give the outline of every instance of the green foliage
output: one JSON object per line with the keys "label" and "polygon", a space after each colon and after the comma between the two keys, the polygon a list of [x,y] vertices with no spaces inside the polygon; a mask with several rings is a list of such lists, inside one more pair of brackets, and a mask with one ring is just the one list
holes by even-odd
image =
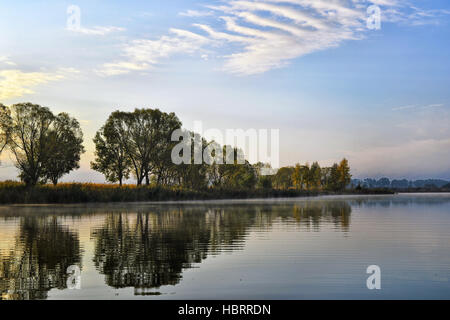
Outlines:
{"label": "green foliage", "polygon": [[202,190],[191,189],[175,187],[126,185],[122,186],[111,184],[101,184],[61,183],[57,185],[39,185],[32,187],[27,186],[23,183],[10,181],[0,182],[0,203],[4,204],[25,203],[33,204],[42,203],[73,203],[96,202],[123,202],[146,201],[192,200],[224,199],[243,198],[289,197],[308,196],[317,195],[317,193],[310,191],[284,190],[265,189],[209,188]]}
{"label": "green foliage", "polygon": [[82,145],[83,138],[81,130],[77,121],[64,113],[55,116],[48,108],[29,103],[21,103],[11,106],[7,112],[3,104],[1,107],[0,126],[3,137],[7,136],[6,141],[15,159],[15,164],[20,173],[19,177],[28,185],[35,185],[51,179],[55,184],[61,176],[79,167],[80,154],[85,151]]}
{"label": "green foliage", "polygon": [[293,185],[293,176],[295,168],[293,167],[281,167],[274,176],[273,179],[273,184],[275,188],[280,189],[289,189],[294,186]]}
{"label": "green foliage", "polygon": [[75,119],[70,117],[67,113],[60,113],[54,120],[52,129],[48,133],[46,138],[49,145],[49,155],[44,165],[44,174],[52,183],[56,185],[61,177],[73,170],[79,168],[80,155],[85,151],[83,145],[83,134],[81,130],[79,122]]}
{"label": "green foliage", "polygon": [[[334,166],[321,168],[318,162],[314,162],[310,167],[308,163],[304,165],[298,164],[294,167],[286,167],[280,168],[274,178],[274,183],[276,188],[284,189],[292,187],[298,190],[314,190],[331,191],[335,192],[342,191],[349,185],[351,181],[350,168],[346,159],[343,159],[338,166],[335,162]],[[292,180],[292,184],[288,183]]]}
{"label": "green foliage", "polygon": [[[132,171],[137,181],[137,185],[141,185],[145,179],[146,184],[150,185],[150,176],[158,171],[161,173],[165,171],[168,158],[172,147],[171,139],[171,135],[173,131],[181,127],[181,123],[174,113],[167,114],[157,109],[135,109],[135,112],[125,112],[117,111],[112,113],[108,119],[104,127],[99,131],[94,140],[96,147],[96,159],[92,165],[93,169],[103,173],[108,180],[120,181],[127,176],[127,170]],[[110,149],[112,148],[120,148],[120,156]],[[110,135],[115,135],[114,139]]]}
{"label": "green foliage", "polygon": [[[44,184],[49,180],[55,185],[62,176],[79,167],[80,156],[84,152],[82,131],[77,120],[64,113],[56,116],[47,108],[29,103],[20,103],[7,108],[0,103],[0,153],[6,144],[16,159],[15,163],[20,172],[20,178],[26,185],[2,185],[3,191],[24,189],[17,201],[22,202],[35,201],[40,202],[38,195],[50,202],[83,201],[124,201],[166,199],[176,195],[189,198],[204,197],[220,197],[236,192],[237,197],[289,192],[297,194],[323,191],[342,192],[349,184],[351,180],[349,163],[346,159],[330,167],[321,168],[317,163],[280,168],[274,176],[265,176],[266,171],[270,169],[270,165],[262,163],[252,164],[245,160],[242,150],[228,146],[222,146],[213,141],[208,141],[199,135],[185,130],[186,147],[190,145],[189,163],[174,164],[172,160],[172,150],[181,142],[172,140],[172,133],[181,127],[181,122],[174,113],[166,113],[156,109],[136,109],[132,112],[114,111],[109,117],[106,122],[98,131],[93,139],[95,146],[95,159],[91,163],[91,168],[103,174],[108,182],[117,183],[121,186],[133,174],[138,186],[145,184],[149,187],[133,189],[129,187],[120,188],[116,186],[75,184],[51,188]],[[205,159],[200,163],[196,162],[195,154],[201,153]],[[24,186],[39,186],[31,190]],[[188,152],[185,147],[182,152]]]}
{"label": "green foliage", "polygon": [[128,179],[130,175],[131,159],[127,156],[125,147],[124,147],[111,117],[110,117],[107,122],[96,134],[93,140],[95,145],[95,160],[91,164],[92,169],[102,173],[108,182],[118,182],[121,186],[124,179]]}
{"label": "green foliage", "polygon": [[9,140],[11,124],[10,123],[11,120],[10,113],[9,109],[7,107],[0,103],[0,155],[7,145]]}

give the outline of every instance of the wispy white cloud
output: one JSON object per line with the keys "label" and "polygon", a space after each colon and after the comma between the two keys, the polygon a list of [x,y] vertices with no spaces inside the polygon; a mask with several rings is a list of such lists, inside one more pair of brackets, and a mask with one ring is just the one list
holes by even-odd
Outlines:
{"label": "wispy white cloud", "polygon": [[211,16],[215,13],[212,11],[204,11],[190,10],[186,10],[188,11],[180,12],[179,14],[180,16],[193,17],[200,17]]}
{"label": "wispy white cloud", "polygon": [[182,53],[193,53],[198,51],[205,45],[212,42],[207,38],[189,31],[172,28],[169,36],[163,36],[155,40],[149,40],[143,39],[135,40],[123,47],[123,53],[124,59],[109,63],[103,64],[100,68],[96,70],[99,75],[108,76],[123,74],[133,71],[140,71],[150,69],[163,59],[175,54]]}
{"label": "wispy white cloud", "polygon": [[103,75],[113,75],[149,69],[172,55],[184,53],[191,54],[212,46],[222,46],[227,53],[220,55],[224,58],[223,71],[239,75],[249,75],[261,73],[284,66],[294,59],[317,51],[340,45],[343,41],[363,39],[369,31],[366,26],[367,7],[373,4],[381,5],[384,21],[415,24],[422,24],[446,13],[441,10],[423,10],[396,0],[338,0],[334,1],[322,0],[229,0],[220,5],[205,5],[206,11],[187,10],[179,15],[194,17],[208,16],[207,23],[195,23],[191,25],[198,30],[171,29],[169,34],[154,40],[141,39],[132,41],[124,46],[123,53],[124,59],[105,64],[97,71]]}
{"label": "wispy white cloud", "polygon": [[415,110],[424,109],[434,108],[446,106],[443,104],[430,104],[428,105],[408,105],[397,107],[392,108],[392,111],[399,111],[415,109]]}
{"label": "wispy white cloud", "polygon": [[447,17],[450,15],[450,11],[446,10],[435,9],[431,10],[426,10],[415,6],[407,5],[389,7],[382,11],[382,15],[383,21],[388,22],[402,24],[402,25],[417,26],[435,24],[435,25],[441,23],[442,19]]}
{"label": "wispy white cloud", "polygon": [[91,28],[80,27],[78,28],[72,28],[68,29],[69,31],[86,35],[93,35],[102,36],[115,32],[120,32],[125,30],[125,28],[112,26],[108,26],[104,27],[100,26],[95,26]]}

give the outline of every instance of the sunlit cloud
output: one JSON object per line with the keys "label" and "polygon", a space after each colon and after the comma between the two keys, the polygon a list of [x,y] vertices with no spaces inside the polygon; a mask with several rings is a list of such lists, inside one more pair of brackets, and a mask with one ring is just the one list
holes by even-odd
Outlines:
{"label": "sunlit cloud", "polygon": [[2,64],[10,66],[15,66],[16,64],[15,62],[11,61],[9,57],[7,56],[0,56],[0,65]]}
{"label": "sunlit cloud", "polygon": [[[11,99],[34,93],[34,88],[47,83],[63,79],[69,70],[61,69],[54,73],[40,72],[25,72],[18,69],[12,69],[8,70],[0,70],[0,101]],[[71,72],[76,69],[72,69]]]}

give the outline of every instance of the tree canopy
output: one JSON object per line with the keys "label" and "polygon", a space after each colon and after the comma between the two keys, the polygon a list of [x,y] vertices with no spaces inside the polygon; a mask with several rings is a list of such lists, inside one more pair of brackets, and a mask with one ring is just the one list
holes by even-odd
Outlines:
{"label": "tree canopy", "polygon": [[6,136],[6,143],[15,159],[15,164],[19,171],[19,177],[28,185],[32,185],[49,180],[56,184],[61,176],[79,167],[80,154],[85,151],[82,145],[83,137],[78,121],[65,113],[55,116],[48,108],[29,103],[22,103],[11,106],[6,112],[3,108],[0,120],[0,125],[2,136]]}

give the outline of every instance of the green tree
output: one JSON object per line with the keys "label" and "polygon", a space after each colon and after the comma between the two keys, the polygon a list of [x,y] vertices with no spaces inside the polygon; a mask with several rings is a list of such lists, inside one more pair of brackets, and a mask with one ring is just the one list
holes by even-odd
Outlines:
{"label": "green tree", "polygon": [[122,141],[119,137],[115,127],[110,118],[107,123],[97,132],[93,140],[95,145],[95,160],[91,164],[92,169],[102,173],[108,182],[119,182],[121,187],[123,183],[123,179],[129,179],[131,162],[122,143]]}
{"label": "green tree", "polygon": [[8,144],[11,151],[15,158],[15,164],[20,172],[19,177],[28,185],[35,185],[44,178],[45,165],[51,155],[49,151],[51,150],[48,135],[55,117],[48,108],[29,103],[22,103],[11,106],[11,116],[1,120],[2,132],[8,132],[9,136]]}
{"label": "green tree", "polygon": [[296,164],[292,178],[293,179],[293,183],[296,188],[302,190],[305,186],[308,190],[309,189],[311,184],[311,178],[310,167],[308,163],[304,165]]}
{"label": "green tree", "polygon": [[7,107],[0,103],[0,154],[1,154],[3,150],[4,150],[8,143],[9,137],[9,131],[11,126],[10,121],[11,121],[10,112],[8,108]]}
{"label": "green tree", "polygon": [[83,145],[83,134],[79,123],[75,118],[71,118],[67,113],[60,113],[53,121],[52,129],[48,131],[47,138],[49,154],[44,164],[44,175],[55,185],[57,184],[59,179],[64,175],[75,169],[79,168],[80,155],[85,152]]}
{"label": "green tree", "polygon": [[338,181],[339,189],[343,191],[346,187],[346,186],[350,184],[351,180],[350,168],[348,162],[348,160],[344,158],[339,164],[337,169],[338,173]]}
{"label": "green tree", "polygon": [[135,112],[126,112],[116,111],[111,114],[107,121],[117,136],[117,142],[123,149],[127,158],[129,159],[131,169],[137,181],[137,185],[142,185],[145,178],[146,185],[150,183],[150,175],[163,172],[167,163],[168,152],[172,146],[170,140],[172,131],[181,127],[181,123],[174,113],[166,114],[157,109],[135,109]]}
{"label": "green tree", "polygon": [[284,190],[291,188],[293,185],[293,181],[294,167],[281,167],[274,176],[273,180],[274,186],[278,189],[286,189]]}
{"label": "green tree", "polygon": [[332,167],[330,168],[330,172],[328,181],[326,189],[333,191],[338,191],[339,189],[339,175],[338,164],[334,163]]}
{"label": "green tree", "polygon": [[309,187],[315,189],[319,189],[321,186],[321,169],[319,164],[317,163],[319,162],[314,162],[311,167],[309,171]]}

